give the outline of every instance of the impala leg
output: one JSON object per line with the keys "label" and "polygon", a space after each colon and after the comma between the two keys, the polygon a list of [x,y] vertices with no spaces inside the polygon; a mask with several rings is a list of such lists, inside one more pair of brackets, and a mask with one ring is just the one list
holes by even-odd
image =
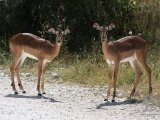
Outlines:
{"label": "impala leg", "polygon": [[136,77],[134,81],[134,85],[131,91],[130,98],[133,96],[139,81],[142,74],[142,72],[136,60],[132,61],[130,61],[130,63],[134,71],[135,71]]}
{"label": "impala leg", "polygon": [[114,79],[113,83],[114,81],[113,86],[114,88],[113,93],[113,97],[112,102],[116,101],[115,100],[116,94],[116,87],[117,75],[119,67],[119,62],[115,63],[115,66],[113,76],[113,81]]}
{"label": "impala leg", "polygon": [[38,60],[38,78],[37,87],[38,95],[41,96],[42,95],[40,89],[40,81],[41,83],[40,79],[41,81],[42,69],[42,60]]}
{"label": "impala leg", "polygon": [[41,80],[41,86],[42,94],[46,94],[46,92],[44,90],[44,79],[45,69],[46,63],[47,62],[43,61],[42,69]]}
{"label": "impala leg", "polygon": [[18,94],[17,90],[16,90],[14,78],[15,74],[15,69],[18,63],[20,58],[19,57],[15,57],[13,60],[13,61],[10,67],[11,78],[12,84],[11,82],[12,89],[13,89],[15,94]]}
{"label": "impala leg", "polygon": [[104,101],[108,101],[109,95],[110,97],[110,92],[112,85],[113,72],[113,68],[114,66],[109,64],[108,67],[108,78],[109,76],[108,84],[107,95],[105,99],[104,100]]}
{"label": "impala leg", "polygon": [[19,94],[18,93],[15,86],[14,77],[14,63],[13,61],[10,67],[11,80],[12,81],[11,84],[13,91],[14,89],[15,94]]}
{"label": "impala leg", "polygon": [[23,87],[20,77],[19,73],[20,67],[23,63],[26,57],[22,57],[19,61],[15,69],[16,75],[18,82],[19,87],[22,91],[22,93],[26,93],[26,92],[23,88]]}
{"label": "impala leg", "polygon": [[148,78],[149,87],[149,91],[148,94],[151,95],[152,94],[152,90],[151,77],[151,70],[149,66],[147,64],[145,58],[146,60],[146,53],[144,56],[143,52],[147,52],[146,51],[146,48],[145,51],[142,50],[137,52],[136,54],[140,57],[137,57],[137,59],[140,64],[144,69],[147,74]]}
{"label": "impala leg", "polygon": [[148,91],[149,97],[152,93],[152,89],[151,78],[151,70],[147,64],[146,61],[143,65],[144,68],[146,72],[148,77],[149,87],[149,93]]}
{"label": "impala leg", "polygon": [[147,74],[148,78],[149,86],[149,93],[148,91],[149,97],[152,93],[152,89],[151,80],[151,70],[149,66],[147,64],[145,60],[141,60],[143,61],[139,61],[141,65],[144,69]]}

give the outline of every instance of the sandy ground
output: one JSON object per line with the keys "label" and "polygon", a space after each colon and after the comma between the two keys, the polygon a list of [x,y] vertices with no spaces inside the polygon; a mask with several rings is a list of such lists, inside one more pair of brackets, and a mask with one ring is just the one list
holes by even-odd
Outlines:
{"label": "sandy ground", "polygon": [[50,82],[45,81],[45,89],[47,94],[43,96],[37,96],[36,86],[37,82],[36,77],[32,77],[29,75],[23,75],[21,76],[23,83],[23,85],[27,93],[23,94],[19,91],[18,95],[13,94],[10,86],[11,82],[9,74],[4,72],[3,70],[0,70],[0,120],[112,120],[160,120],[160,108],[149,104],[147,104],[143,101],[139,100],[135,100],[129,101],[124,98],[116,98],[116,103],[108,102],[104,102],[102,94],[104,94],[106,87],[93,87],[95,88],[87,87],[83,87],[78,85],[64,84],[58,82],[54,80]]}

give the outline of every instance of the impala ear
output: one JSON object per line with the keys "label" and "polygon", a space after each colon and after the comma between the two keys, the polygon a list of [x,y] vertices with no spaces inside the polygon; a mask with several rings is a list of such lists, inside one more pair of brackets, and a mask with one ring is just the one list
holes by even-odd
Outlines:
{"label": "impala ear", "polygon": [[94,23],[93,26],[93,28],[97,28],[95,29],[100,30],[101,29],[98,23]]}
{"label": "impala ear", "polygon": [[134,35],[133,34],[132,31],[129,31],[128,34],[130,36]]}
{"label": "impala ear", "polygon": [[70,30],[68,28],[63,31],[62,32],[63,35],[66,35],[70,33]]}
{"label": "impala ear", "polygon": [[56,34],[56,32],[54,28],[51,28],[47,31],[52,33],[55,34]]}
{"label": "impala ear", "polygon": [[112,23],[108,26],[108,30],[113,30],[111,29],[115,28],[115,24],[113,23]]}

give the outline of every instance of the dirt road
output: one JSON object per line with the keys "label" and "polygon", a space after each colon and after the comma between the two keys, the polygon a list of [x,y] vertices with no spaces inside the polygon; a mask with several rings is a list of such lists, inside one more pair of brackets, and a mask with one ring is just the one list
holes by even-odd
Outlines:
{"label": "dirt road", "polygon": [[37,96],[36,85],[37,79],[36,81],[36,76],[34,77],[22,75],[23,84],[25,89],[27,93],[23,94],[19,91],[18,95],[14,95],[10,85],[11,83],[10,77],[8,73],[4,73],[4,71],[0,69],[0,120],[160,120],[160,108],[147,104],[143,101],[136,100],[132,101],[127,101],[126,98],[117,98],[115,103],[109,102],[104,102],[103,99],[102,94],[105,93],[105,87],[93,87],[95,88],[87,87],[83,87],[78,85],[64,84],[60,83],[57,81],[45,82],[45,89],[47,94],[41,97]]}

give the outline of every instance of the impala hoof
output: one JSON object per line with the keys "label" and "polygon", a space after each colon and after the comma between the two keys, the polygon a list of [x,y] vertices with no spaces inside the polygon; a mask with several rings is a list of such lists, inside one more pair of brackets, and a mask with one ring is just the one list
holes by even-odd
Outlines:
{"label": "impala hoof", "polygon": [[26,91],[21,92],[24,93],[26,93]]}
{"label": "impala hoof", "polygon": [[113,102],[115,102],[114,98],[112,101]]}
{"label": "impala hoof", "polygon": [[108,99],[104,99],[104,101],[108,101]]}
{"label": "impala hoof", "polygon": [[15,93],[16,94],[18,94],[17,90]]}
{"label": "impala hoof", "polygon": [[42,96],[42,94],[40,93],[38,93],[38,96]]}
{"label": "impala hoof", "polygon": [[46,94],[46,92],[41,93],[44,94]]}

